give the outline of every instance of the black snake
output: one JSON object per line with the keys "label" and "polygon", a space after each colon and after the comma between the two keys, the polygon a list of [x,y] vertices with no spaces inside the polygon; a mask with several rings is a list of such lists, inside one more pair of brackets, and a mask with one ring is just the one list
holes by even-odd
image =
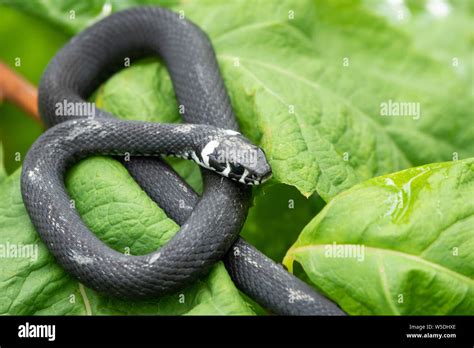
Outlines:
{"label": "black snake", "polygon": [[[90,288],[112,296],[135,299],[155,297],[174,292],[207,274],[213,264],[222,259],[237,287],[276,314],[291,314],[342,315],[342,311],[334,304],[249,245],[238,235],[246,216],[251,195],[250,185],[261,183],[270,177],[271,171],[263,152],[240,134],[210,41],[205,33],[192,23],[172,12],[158,7],[139,7],[116,13],[100,21],[74,37],[56,55],[48,65],[39,86],[39,111],[49,129],[30,148],[23,165],[21,187],[24,203],[34,226],[49,250],[64,269]],[[105,245],[88,229],[73,206],[64,186],[64,174],[69,167],[80,159],[93,154],[122,156],[128,153],[135,157],[123,163],[138,183],[182,229],[164,246],[151,254],[139,256],[124,255]],[[158,56],[163,60],[169,71],[179,103],[184,106],[183,125],[119,120],[94,106],[90,115],[68,114],[57,115],[57,103],[83,103],[103,81],[124,66],[124,58],[134,60],[146,56]],[[160,155],[173,155],[191,159],[203,167],[204,191],[201,198],[161,159]],[[179,208],[179,201],[195,208],[191,211]]]}

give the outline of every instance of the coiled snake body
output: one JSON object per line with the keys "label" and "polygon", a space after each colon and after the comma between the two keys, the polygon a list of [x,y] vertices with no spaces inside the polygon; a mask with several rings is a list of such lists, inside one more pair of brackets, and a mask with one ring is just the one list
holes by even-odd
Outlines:
{"label": "coiled snake body", "polygon": [[[269,178],[271,171],[263,152],[237,132],[238,127],[218,67],[213,49],[206,35],[195,25],[170,11],[157,7],[139,7],[113,14],[80,33],[58,52],[46,69],[39,87],[39,107],[42,118],[50,128],[37,140],[28,153],[23,164],[21,187],[24,203],[34,226],[50,251],[65,269],[88,287],[112,296],[135,299],[155,297],[177,291],[207,273],[214,263],[223,258],[232,278],[239,288],[275,314],[295,314],[342,315],[342,310],[256,250],[238,236],[248,211],[250,196],[249,185],[258,184]],[[182,228],[165,246],[150,254],[141,256],[128,256],[111,249],[92,234],[71,205],[63,182],[66,169],[80,159],[93,154],[122,155],[127,153],[136,156],[124,164],[138,183]],[[176,125],[118,120],[110,114],[94,107],[94,117],[79,117],[84,115],[56,115],[57,103],[83,103],[102,82],[122,66],[125,58],[134,59],[151,55],[162,57],[168,69],[179,101],[185,108],[184,121],[193,124]],[[203,167],[204,192],[200,199],[160,157],[143,156],[175,155],[191,159]],[[243,161],[230,155],[240,152],[249,152],[253,161]],[[195,208],[192,212],[179,208],[179,201]]]}

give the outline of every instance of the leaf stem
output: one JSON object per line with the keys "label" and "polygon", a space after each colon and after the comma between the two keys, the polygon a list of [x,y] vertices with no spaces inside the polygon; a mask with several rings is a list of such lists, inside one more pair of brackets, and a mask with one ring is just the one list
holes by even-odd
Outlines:
{"label": "leaf stem", "polygon": [[43,124],[39,115],[37,102],[38,98],[37,89],[25,79],[15,72],[9,67],[0,61],[0,100],[4,99],[16,105],[26,112],[27,115],[42,125]]}

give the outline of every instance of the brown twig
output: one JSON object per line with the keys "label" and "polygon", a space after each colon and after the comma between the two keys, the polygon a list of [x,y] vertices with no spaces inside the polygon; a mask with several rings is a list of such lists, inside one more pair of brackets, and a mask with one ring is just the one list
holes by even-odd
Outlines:
{"label": "brown twig", "polygon": [[37,104],[38,95],[37,94],[37,89],[26,80],[6,65],[0,61],[0,99],[4,99],[18,106],[32,118],[42,125],[42,122],[39,115]]}

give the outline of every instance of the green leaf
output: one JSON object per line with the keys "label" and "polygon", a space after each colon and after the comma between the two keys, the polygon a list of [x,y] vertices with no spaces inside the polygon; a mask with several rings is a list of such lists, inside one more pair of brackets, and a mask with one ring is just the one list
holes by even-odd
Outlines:
{"label": "green leaf", "polygon": [[36,15],[66,29],[69,32],[73,34],[80,31],[110,14],[132,6],[151,4],[158,4],[161,6],[170,6],[177,3],[177,0],[83,0],[79,2],[74,0],[32,0],[28,1],[8,0],[2,0],[2,3],[31,14]]}
{"label": "green leaf", "polygon": [[284,264],[291,269],[294,260],[301,264],[312,283],[336,302],[350,314],[453,315],[471,315],[474,311],[474,187],[474,158],[465,160],[427,165],[372,179],[358,185],[334,198],[305,228],[286,256]]}
{"label": "green leaf", "polygon": [[[319,82],[338,92],[341,97],[370,118],[377,124],[378,132],[386,135],[395,148],[396,158],[405,158],[410,166],[470,157],[474,155],[472,140],[474,136],[474,127],[472,121],[472,107],[474,100],[472,90],[472,75],[465,74],[472,69],[463,70],[452,65],[451,59],[441,59],[431,50],[419,45],[418,30],[410,30],[403,25],[379,16],[356,2],[346,1],[318,1],[318,25],[313,28],[312,36],[319,54],[333,67],[341,62],[341,57],[348,57],[350,66],[334,70],[328,69]],[[390,100],[402,102],[416,102],[420,107],[419,118],[403,116],[399,117],[381,116],[381,104]],[[458,46],[470,47],[472,39],[466,33],[472,32],[472,27],[465,20],[463,24],[449,29],[457,38]],[[430,28],[432,47],[446,41],[444,32],[433,33]],[[462,63],[472,67],[473,59],[468,59]],[[330,44],[336,41],[340,44]]]}
{"label": "green leaf", "polygon": [[[253,313],[232,282],[221,262],[217,263],[208,276],[179,293],[151,301],[124,301],[101,295],[83,286],[70,276],[58,265],[40,240],[31,223],[22,202],[19,182],[20,170],[0,183],[0,314],[29,315],[98,314],[169,314],[212,314],[247,315]],[[131,178],[125,168],[118,162],[109,158],[97,157],[82,161],[68,173],[67,186],[77,208],[84,220],[99,237],[116,250],[133,254],[142,254],[155,250],[169,240],[178,229],[177,225],[164,214],[150,199]],[[32,253],[22,255],[28,257],[12,257],[12,250],[32,248]],[[37,259],[33,256],[37,247]]]}
{"label": "green leaf", "polygon": [[[413,0],[403,3],[388,5],[390,3],[373,0],[365,0],[366,8],[387,18],[402,31],[409,36],[419,51],[428,52],[435,59],[444,64],[451,64],[454,71],[467,80],[472,79],[473,67],[472,53],[474,48],[474,29],[471,23],[474,19],[474,3],[470,0],[435,1],[421,0]],[[447,32],[455,33],[455,35],[446,35]],[[400,19],[400,12],[403,16]]]}

